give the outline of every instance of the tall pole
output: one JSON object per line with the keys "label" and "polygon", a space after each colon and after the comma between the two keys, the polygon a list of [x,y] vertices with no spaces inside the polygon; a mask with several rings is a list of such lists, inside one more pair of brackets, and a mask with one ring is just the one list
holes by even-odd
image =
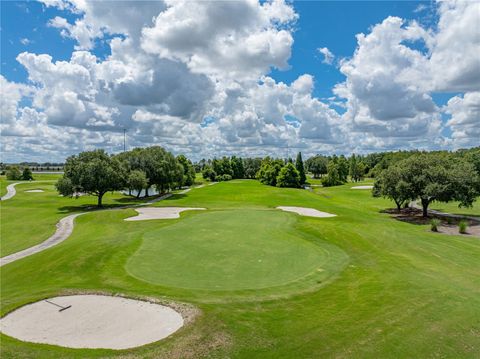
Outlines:
{"label": "tall pole", "polygon": [[126,129],[123,129],[124,135],[124,143],[123,150],[125,153],[126,149]]}

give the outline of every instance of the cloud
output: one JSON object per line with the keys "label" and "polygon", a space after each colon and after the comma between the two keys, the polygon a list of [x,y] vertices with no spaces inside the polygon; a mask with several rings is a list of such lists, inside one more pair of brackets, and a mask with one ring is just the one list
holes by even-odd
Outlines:
{"label": "cloud", "polygon": [[292,7],[281,0],[261,4],[257,1],[212,2],[166,1],[167,8],[158,15],[152,27],[145,27],[142,31],[142,47],[146,52],[155,54],[162,58],[182,61],[195,72],[223,77],[227,74],[235,78],[244,77],[256,78],[265,73],[272,67],[283,69],[287,68],[293,42],[291,31],[288,26],[296,20],[297,16]]}
{"label": "cloud", "polygon": [[395,17],[389,17],[380,24],[373,27],[370,33],[366,35],[362,34],[357,35],[358,46],[352,58],[341,63],[340,70],[347,78],[346,82],[336,86],[334,92],[339,96],[347,99],[347,111],[344,116],[351,124],[353,132],[362,132],[376,136],[385,137],[414,137],[432,135],[432,131],[438,128],[438,109],[420,80],[427,66],[428,60],[423,53],[405,45],[405,41],[413,41],[421,39],[425,35],[425,31],[414,24],[405,27],[402,19]]}
{"label": "cloud", "polygon": [[476,91],[480,90],[480,62],[476,54],[480,53],[480,29],[478,25],[479,2],[441,2],[438,6],[439,21],[437,29],[425,29],[415,22],[408,22],[396,17],[388,17],[381,23],[374,26],[369,33],[357,35],[357,47],[352,58],[341,60],[340,70],[346,77],[346,81],[337,85],[334,89],[335,95],[347,100],[347,111],[343,117],[350,125],[352,131],[376,138],[375,142],[383,146],[389,143],[394,146],[403,147],[406,139],[415,144],[423,143],[429,148],[446,141],[442,137],[443,125],[441,119],[441,109],[436,106],[432,98],[432,93],[440,91],[445,92]]}
{"label": "cloud", "polygon": [[439,3],[438,12],[439,18],[438,29],[434,34],[430,46],[431,54],[429,64],[429,71],[433,81],[433,90],[453,92],[460,91],[478,91],[480,87],[480,28],[479,24],[480,2],[476,1],[447,1]]}
{"label": "cloud", "polygon": [[451,115],[446,125],[452,130],[452,139],[455,147],[477,146],[480,138],[480,92],[469,92],[462,96],[456,96],[450,99],[444,109],[446,114]]}
{"label": "cloud", "polygon": [[335,57],[333,53],[326,47],[322,47],[324,48],[319,48],[316,50],[324,56],[324,58],[322,61],[323,63],[331,65],[332,64]]}
{"label": "cloud", "polygon": [[[284,1],[187,2],[183,1],[128,1],[116,3],[93,1],[48,1],[42,2],[74,15],[49,19],[48,25],[77,42],[69,60],[55,61],[50,54],[21,53],[16,57],[28,73],[28,84],[18,84],[1,77],[2,143],[0,148],[9,158],[22,159],[48,158],[58,160],[78,151],[98,147],[114,152],[123,148],[123,128],[128,129],[128,146],[163,145],[176,153],[182,152],[194,158],[234,154],[247,155],[285,155],[285,149],[302,150],[306,155],[328,151],[343,152],[415,147],[426,148],[475,144],[478,133],[479,72],[478,59],[478,29],[472,16],[479,4],[467,2],[438,4],[438,26],[430,28],[393,16],[371,27],[367,33],[357,35],[357,46],[351,58],[337,60],[327,47],[318,49],[327,64],[337,63],[346,80],[334,87],[335,97],[323,100],[315,96],[315,78],[310,74],[302,74],[290,83],[275,81],[270,74],[271,69],[288,69],[298,15],[292,4]],[[433,100],[432,95],[438,91],[461,93],[440,109]],[[112,50],[110,55],[100,58],[93,54],[99,42],[104,42]],[[339,106],[345,108],[345,113],[335,111]]]}
{"label": "cloud", "polygon": [[26,46],[32,43],[32,41],[27,38],[21,38],[20,41],[20,43]]}

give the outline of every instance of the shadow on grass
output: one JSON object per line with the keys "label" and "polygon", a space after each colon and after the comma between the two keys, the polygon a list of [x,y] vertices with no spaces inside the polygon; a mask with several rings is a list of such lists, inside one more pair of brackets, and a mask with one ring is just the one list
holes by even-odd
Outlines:
{"label": "shadow on grass", "polygon": [[168,201],[181,199],[189,196],[187,195],[189,194],[176,193],[175,194],[171,194],[173,195],[169,197],[164,199],[163,201]]}

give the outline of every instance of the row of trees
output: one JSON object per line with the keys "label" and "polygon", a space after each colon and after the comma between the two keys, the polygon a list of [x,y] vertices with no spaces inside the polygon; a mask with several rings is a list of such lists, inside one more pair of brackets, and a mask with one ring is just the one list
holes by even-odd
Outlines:
{"label": "row of trees", "polygon": [[412,201],[420,200],[424,217],[428,216],[428,207],[434,201],[444,202],[459,201],[459,207],[470,207],[480,193],[480,150],[467,156],[444,152],[430,153],[414,153],[390,165],[378,173],[374,184],[373,195],[388,198],[395,202],[398,209]]}
{"label": "row of trees", "polygon": [[306,167],[309,172],[312,173],[314,178],[321,178],[323,186],[334,186],[343,184],[347,182],[349,175],[351,180],[355,182],[360,181],[365,177],[366,170],[366,166],[361,157],[354,154],[348,159],[343,155],[337,157],[336,155],[329,157],[319,155],[309,158],[306,162]]}
{"label": "row of trees", "polygon": [[137,198],[143,189],[147,197],[150,188],[154,187],[162,193],[174,188],[192,185],[195,179],[195,173],[192,163],[183,154],[177,157],[159,146],[144,148],[138,148],[113,156],[102,150],[88,151],[67,158],[65,165],[64,176],[57,182],[56,187],[60,194],[67,196],[73,196],[78,193],[87,193],[98,197],[98,206],[102,206],[102,199],[105,193],[112,191],[125,189],[137,191]]}
{"label": "row of trees", "polygon": [[195,168],[198,172],[202,172],[203,178],[213,181],[227,181],[233,179],[253,179],[260,168],[262,160],[261,158],[242,158],[234,156],[230,157],[224,157],[220,159],[207,160],[203,159],[195,164]]}
{"label": "row of trees", "polygon": [[262,160],[260,168],[255,176],[261,183],[272,186],[283,187],[290,187],[297,188],[303,186],[306,182],[306,177],[304,165],[301,153],[299,152],[296,159],[295,165],[291,159],[285,161],[280,159],[275,159],[267,157]]}

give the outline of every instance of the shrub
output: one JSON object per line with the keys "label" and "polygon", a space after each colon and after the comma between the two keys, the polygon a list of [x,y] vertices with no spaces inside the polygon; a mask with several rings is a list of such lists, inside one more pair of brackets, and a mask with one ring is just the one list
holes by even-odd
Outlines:
{"label": "shrub", "polygon": [[22,179],[22,174],[18,167],[14,166],[7,170],[6,175],[7,179],[10,180],[18,180]]}
{"label": "shrub", "polygon": [[435,218],[430,221],[431,229],[431,231],[436,232],[438,232],[438,227],[440,224],[441,223],[439,219],[438,219]]}
{"label": "shrub", "polygon": [[467,221],[463,220],[461,220],[458,225],[459,229],[459,233],[464,234],[468,233],[466,232],[467,228],[468,224],[467,226]]}
{"label": "shrub", "polygon": [[216,177],[217,181],[230,181],[232,178],[232,176],[228,174],[224,174]]}

